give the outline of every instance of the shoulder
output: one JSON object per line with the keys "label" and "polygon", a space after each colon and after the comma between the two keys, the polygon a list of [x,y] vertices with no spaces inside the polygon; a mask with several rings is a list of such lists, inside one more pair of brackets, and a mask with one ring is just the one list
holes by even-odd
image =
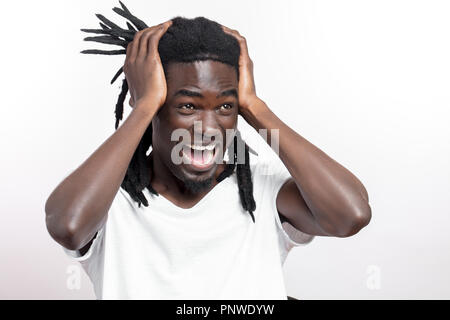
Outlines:
{"label": "shoulder", "polygon": [[252,177],[267,176],[273,166],[273,162],[266,158],[259,156],[260,157],[251,155],[250,158],[250,168],[252,173]]}
{"label": "shoulder", "polygon": [[255,156],[251,161],[250,167],[252,172],[252,179],[254,183],[273,183],[277,184],[281,181],[285,181],[291,177],[289,172],[285,166],[279,158],[272,157],[268,158],[259,158]]}

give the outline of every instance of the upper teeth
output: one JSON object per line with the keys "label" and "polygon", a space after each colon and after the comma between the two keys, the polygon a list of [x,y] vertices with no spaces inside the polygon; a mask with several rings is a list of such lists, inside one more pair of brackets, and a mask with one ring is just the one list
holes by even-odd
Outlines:
{"label": "upper teeth", "polygon": [[216,144],[212,144],[205,146],[191,145],[191,148],[195,150],[200,150],[202,151],[206,149],[209,150],[213,150],[215,148]]}

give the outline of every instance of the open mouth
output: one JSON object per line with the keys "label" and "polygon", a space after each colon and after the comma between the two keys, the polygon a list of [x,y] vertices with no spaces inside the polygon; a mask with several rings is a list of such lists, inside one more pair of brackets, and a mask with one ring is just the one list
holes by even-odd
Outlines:
{"label": "open mouth", "polygon": [[213,143],[205,146],[199,145],[184,145],[182,149],[183,163],[189,164],[196,169],[200,170],[204,170],[208,169],[213,166],[219,152],[215,151],[219,144]]}

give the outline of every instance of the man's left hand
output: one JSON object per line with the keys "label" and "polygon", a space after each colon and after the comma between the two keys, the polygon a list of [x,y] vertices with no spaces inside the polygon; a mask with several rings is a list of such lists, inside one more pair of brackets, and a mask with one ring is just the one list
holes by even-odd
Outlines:
{"label": "man's left hand", "polygon": [[249,111],[250,107],[255,106],[260,100],[256,94],[254,78],[253,71],[253,62],[249,57],[246,39],[236,30],[231,29],[222,25],[224,32],[233,36],[237,39],[240,46],[239,69],[239,86],[238,91],[239,101],[239,112],[242,116],[247,111]]}

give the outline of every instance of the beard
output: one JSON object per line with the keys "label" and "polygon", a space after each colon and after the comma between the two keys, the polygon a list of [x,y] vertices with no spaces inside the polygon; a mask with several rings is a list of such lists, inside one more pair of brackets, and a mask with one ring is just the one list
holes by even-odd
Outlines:
{"label": "beard", "polygon": [[187,190],[194,194],[202,192],[208,190],[211,186],[213,181],[213,177],[211,177],[206,179],[198,181],[197,180],[185,179],[183,181],[185,186]]}

